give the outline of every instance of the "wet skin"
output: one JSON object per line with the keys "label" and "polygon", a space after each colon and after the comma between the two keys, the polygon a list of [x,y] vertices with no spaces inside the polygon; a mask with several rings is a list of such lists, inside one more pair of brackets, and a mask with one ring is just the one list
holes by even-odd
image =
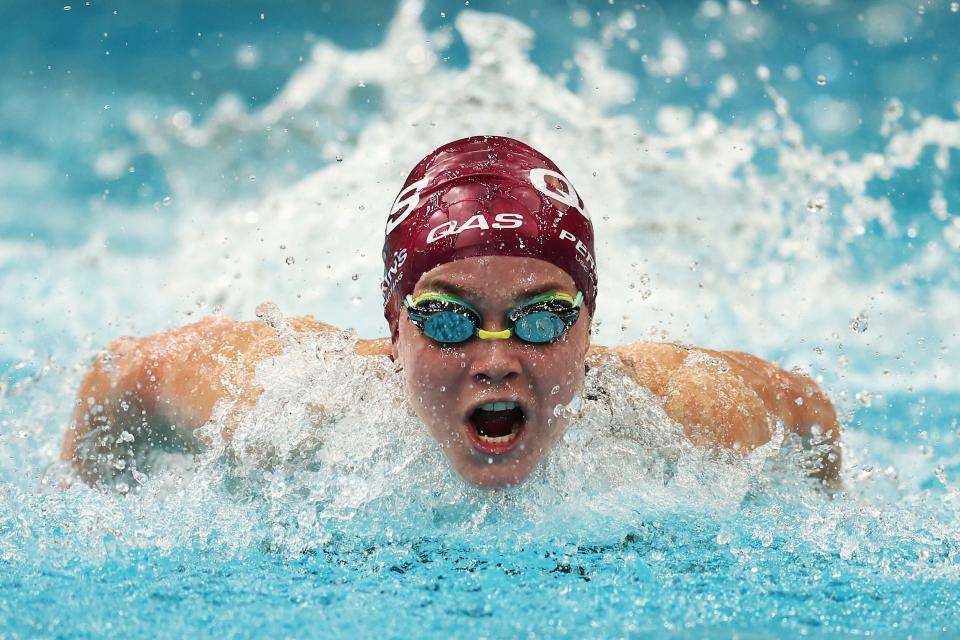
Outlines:
{"label": "wet skin", "polygon": [[[355,349],[359,355],[392,356],[403,368],[407,402],[462,477],[479,486],[494,488],[523,482],[563,434],[567,424],[553,415],[555,405],[566,404],[582,389],[585,367],[608,361],[661,398],[665,412],[682,426],[693,444],[748,452],[770,440],[773,421],[778,419],[809,442],[828,445],[812,475],[836,484],[840,465],[839,427],[833,405],[812,380],[745,353],[700,349],[682,345],[637,343],[612,348],[589,345],[589,315],[585,311],[563,339],[551,345],[528,345],[516,340],[475,340],[458,347],[441,347],[424,336],[403,315],[397,340],[360,340]],[[254,405],[263,390],[254,383],[256,367],[263,359],[282,354],[282,344],[275,330],[262,321],[207,320],[149,337],[116,339],[95,362],[82,381],[71,423],[65,433],[61,454],[88,484],[109,481],[120,431],[136,433],[138,443],[197,450],[206,444],[193,433],[209,420],[217,403],[227,399],[232,407],[223,424],[222,436],[228,443],[240,416]],[[555,266],[529,257],[470,258],[439,266],[422,277],[414,292],[446,290],[467,300],[481,312],[487,330],[503,330],[507,311],[536,294],[548,291],[576,292],[570,276]],[[492,456],[479,452],[467,439],[466,415],[479,403],[512,399],[522,405],[527,420],[519,444],[506,454]],[[296,331],[331,331],[336,329],[308,316],[289,320]]]}

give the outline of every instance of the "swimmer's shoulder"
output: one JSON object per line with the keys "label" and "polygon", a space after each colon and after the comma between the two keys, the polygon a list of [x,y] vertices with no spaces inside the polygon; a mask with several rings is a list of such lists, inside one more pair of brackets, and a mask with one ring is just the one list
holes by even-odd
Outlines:
{"label": "swimmer's shoulder", "polygon": [[[110,352],[119,355],[137,356],[135,360],[148,360],[158,362],[161,367],[165,365],[185,367],[217,362],[222,366],[232,363],[246,369],[267,357],[279,355],[282,351],[282,341],[276,329],[262,320],[235,320],[218,317],[208,317],[193,323],[144,337],[125,336],[114,340],[108,348]],[[323,322],[309,314],[285,319],[297,333],[340,332],[336,326]],[[360,355],[391,355],[391,343],[389,338],[358,340],[354,351]]]}
{"label": "swimmer's shoulder", "polygon": [[657,395],[663,395],[672,375],[685,361],[689,354],[689,348],[682,345],[667,343],[649,343],[638,342],[609,348],[601,345],[593,345],[588,353],[587,364],[593,367],[605,364],[613,364],[640,384],[648,388]]}
{"label": "swimmer's shoulder", "polygon": [[[384,337],[376,339],[358,339],[354,348],[354,354],[368,356],[385,356],[393,359],[391,338]],[[291,326],[299,332],[341,331],[337,327],[317,320],[311,315],[307,315],[290,319]]]}

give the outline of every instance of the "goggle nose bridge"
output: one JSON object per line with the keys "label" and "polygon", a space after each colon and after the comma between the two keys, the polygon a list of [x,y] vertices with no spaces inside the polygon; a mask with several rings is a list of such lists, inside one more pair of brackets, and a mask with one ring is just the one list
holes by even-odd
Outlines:
{"label": "goggle nose bridge", "polygon": [[477,337],[480,339],[509,339],[512,335],[512,330],[510,329],[494,332],[488,331],[482,328],[478,330]]}

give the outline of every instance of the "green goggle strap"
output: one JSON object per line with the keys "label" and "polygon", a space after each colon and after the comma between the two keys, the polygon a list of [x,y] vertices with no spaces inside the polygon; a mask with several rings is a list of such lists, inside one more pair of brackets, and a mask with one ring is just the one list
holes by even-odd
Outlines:
{"label": "green goggle strap", "polygon": [[[423,303],[433,301],[444,302],[459,305],[471,312],[478,318],[483,317],[473,306],[456,296],[438,292],[426,292],[414,299],[410,293],[404,298],[404,304],[407,309],[415,308]],[[583,293],[578,291],[575,298],[563,292],[555,293],[550,293],[537,296],[519,305],[508,313],[508,317],[515,322],[519,316],[518,312],[528,307],[557,300],[569,303],[575,308],[579,307],[583,300]],[[488,331],[478,327],[476,336],[481,339],[509,339],[512,335],[511,329],[494,332]]]}
{"label": "green goggle strap", "polygon": [[415,308],[423,303],[434,301],[452,303],[463,307],[473,313],[479,318],[482,316],[478,310],[468,303],[458,297],[451,294],[436,292],[425,292],[414,299],[410,293],[405,297],[404,304],[407,309]]}
{"label": "green goggle strap", "polygon": [[544,303],[556,301],[560,301],[568,303],[574,308],[578,308],[583,302],[583,295],[579,290],[574,298],[568,294],[560,292],[543,294],[526,301],[516,307],[508,313],[508,317],[512,319],[518,317],[520,312],[528,307]]}

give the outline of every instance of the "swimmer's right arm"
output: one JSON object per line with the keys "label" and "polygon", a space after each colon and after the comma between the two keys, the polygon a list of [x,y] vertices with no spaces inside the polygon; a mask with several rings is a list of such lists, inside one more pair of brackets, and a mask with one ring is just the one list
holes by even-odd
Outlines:
{"label": "swimmer's right arm", "polygon": [[[253,407],[263,390],[254,383],[256,367],[263,359],[281,354],[282,344],[275,330],[262,321],[239,322],[223,319],[206,319],[196,323],[151,336],[137,338],[127,337],[115,340],[97,358],[82,380],[70,423],[64,437],[60,458],[71,465],[85,482],[94,484],[110,478],[130,448],[156,447],[195,451],[205,444],[194,432],[211,418],[215,407],[221,400],[231,400],[234,415]],[[327,331],[335,328],[308,317],[289,319],[296,331]],[[390,354],[381,341],[359,341],[355,350],[361,354]],[[228,414],[221,435],[229,443],[236,423]]]}

